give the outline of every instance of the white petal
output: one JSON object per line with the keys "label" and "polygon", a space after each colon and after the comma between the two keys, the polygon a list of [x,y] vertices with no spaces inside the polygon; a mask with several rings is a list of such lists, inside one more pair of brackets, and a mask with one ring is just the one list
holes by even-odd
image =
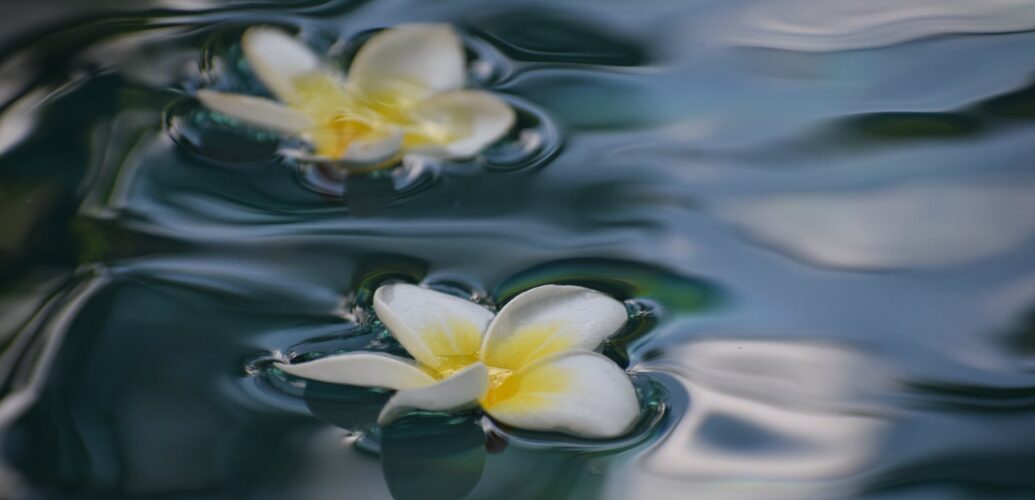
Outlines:
{"label": "white petal", "polygon": [[321,154],[321,144],[324,150],[337,148],[337,131],[331,128],[314,129],[301,136],[305,141],[315,146],[315,151],[311,152],[307,150],[282,150],[281,153],[299,160],[315,162],[329,162],[337,166],[352,169],[359,170],[384,166],[386,162],[395,158],[401,150],[404,138],[404,134],[400,128],[395,126],[386,126],[375,133],[370,133],[349,143],[344,152],[340,155],[325,152]]}
{"label": "white petal", "polygon": [[475,406],[477,402],[487,391],[489,382],[488,371],[484,364],[478,362],[459,371],[451,377],[431,386],[420,388],[400,391],[388,401],[378,417],[378,424],[382,426],[387,425],[399,417],[412,410],[445,411],[459,410]]}
{"label": "white petal", "polygon": [[481,344],[482,334],[494,315],[486,309],[466,300],[418,286],[407,284],[387,284],[376,289],[373,302],[376,314],[392,334],[407,350],[418,361],[433,368],[439,368],[449,363],[449,357],[472,357],[476,355]]}
{"label": "white petal", "polygon": [[[344,155],[339,157],[324,155],[310,148],[290,149],[282,149],[278,152],[283,155],[303,162],[326,163],[352,171],[365,171],[388,166],[388,162],[396,159],[401,149],[404,136],[400,129],[393,127],[391,131],[379,136],[362,139],[358,139],[350,144]],[[300,137],[310,144],[316,144],[321,130],[311,130]]]}
{"label": "white petal", "polygon": [[386,354],[363,352],[359,352],[326,357],[303,363],[295,364],[275,363],[276,367],[288,373],[299,377],[318,381],[338,384],[371,387],[383,387],[398,390],[412,389],[434,385],[437,380],[418,368],[412,360]]}
{"label": "white petal", "polygon": [[401,129],[394,127],[382,136],[363,140],[356,140],[350,144],[342,159],[351,166],[368,166],[382,163],[391,159],[398,153],[402,145],[403,135]]}
{"label": "white petal", "polygon": [[294,135],[299,135],[312,128],[313,124],[307,116],[289,107],[265,98],[236,94],[224,93],[204,89],[197,91],[197,96],[200,102],[210,109],[237,119],[248,124],[274,131]]}
{"label": "white petal", "polygon": [[293,102],[296,96],[294,83],[298,77],[317,70],[321,68],[320,58],[305,44],[297,38],[277,29],[269,27],[255,27],[247,30],[242,37],[242,47],[248,61],[256,75],[276,97],[286,102]]}
{"label": "white petal", "polygon": [[443,24],[404,24],[380,32],[371,37],[361,48],[353,61],[348,74],[349,81],[356,84],[363,90],[396,89],[402,86],[415,93],[410,97],[419,98],[431,93],[462,88],[466,80],[464,51],[460,39],[450,25]]}
{"label": "white petal", "polygon": [[624,304],[596,290],[575,286],[544,285],[527,291],[517,296],[504,306],[487,330],[482,347],[483,360],[490,366],[516,370],[546,356],[572,350],[596,350],[609,337],[619,331],[628,319]]}
{"label": "white petal", "polygon": [[630,430],[639,416],[639,404],[636,392],[626,372],[609,359],[597,353],[586,351],[571,351],[545,358],[516,372],[498,388],[494,388],[483,401],[483,407],[494,419],[517,428],[542,431],[555,431],[596,438],[617,437]]}
{"label": "white petal", "polygon": [[440,128],[455,136],[455,140],[446,144],[415,148],[414,152],[440,157],[455,159],[471,157],[501,138],[512,128],[515,121],[515,113],[511,106],[501,99],[487,92],[468,90],[459,90],[433,95],[419,102],[414,111],[415,115],[424,122],[430,122],[432,127]]}

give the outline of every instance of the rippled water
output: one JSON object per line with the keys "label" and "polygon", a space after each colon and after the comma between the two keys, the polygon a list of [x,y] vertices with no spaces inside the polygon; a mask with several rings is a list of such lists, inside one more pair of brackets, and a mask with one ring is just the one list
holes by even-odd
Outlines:
{"label": "rippled water", "polygon": [[[11,0],[0,23],[0,426],[0,498],[456,498],[636,499],[731,498],[1032,498],[1035,494],[1035,86],[1035,4],[1029,0],[578,2],[555,6],[533,2],[267,1],[30,2]],[[419,282],[494,306],[539,283],[578,283],[627,300],[634,322],[605,352],[632,372],[645,405],[642,423],[625,439],[597,442],[483,426],[469,416],[416,416],[381,433],[369,424],[386,393],[313,384],[303,389],[269,363],[361,348],[398,349],[370,316],[370,294],[379,283],[394,279]],[[298,30],[305,41],[346,63],[370,31],[404,21],[453,22],[465,37],[473,85],[498,92],[520,111],[518,130],[474,162],[417,165],[350,179],[278,155],[279,138],[213,117],[191,97],[200,86],[262,92],[240,55],[239,36],[247,25],[266,22]]]}

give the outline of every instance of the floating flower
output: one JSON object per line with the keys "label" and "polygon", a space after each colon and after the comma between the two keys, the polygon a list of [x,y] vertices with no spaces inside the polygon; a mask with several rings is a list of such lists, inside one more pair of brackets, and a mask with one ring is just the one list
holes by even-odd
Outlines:
{"label": "floating flower", "polygon": [[252,125],[299,138],[311,145],[318,159],[355,167],[388,166],[405,153],[447,159],[470,158],[506,134],[515,121],[515,112],[506,102],[488,92],[463,89],[466,80],[465,55],[460,39],[450,26],[435,24],[407,24],[384,30],[371,37],[356,54],[346,77],[327,65],[301,41],[275,28],[254,26],[244,33],[242,43],[245,56],[255,74],[280,102],[259,97],[206,90],[198,90],[197,97],[206,107]]}
{"label": "floating flower", "polygon": [[304,378],[331,383],[396,389],[378,417],[378,423],[384,426],[411,410],[450,411],[480,406],[491,417],[510,426],[532,430],[564,432],[594,438],[616,437],[628,431],[640,415],[637,394],[626,372],[608,358],[594,351],[627,322],[625,305],[597,291],[575,286],[545,285],[517,295],[495,315],[480,305],[446,294],[409,284],[390,284],[379,287],[374,296],[374,311],[390,332],[415,359],[409,359],[381,353],[358,352],[332,356],[298,364],[276,364],[283,371]]}

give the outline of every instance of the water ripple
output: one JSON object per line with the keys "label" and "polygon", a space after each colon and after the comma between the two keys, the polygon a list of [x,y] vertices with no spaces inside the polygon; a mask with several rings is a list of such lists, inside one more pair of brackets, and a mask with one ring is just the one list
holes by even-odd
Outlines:
{"label": "water ripple", "polygon": [[733,20],[723,25],[726,31],[720,36],[731,44],[789,50],[820,52],[878,47],[937,35],[975,33],[1005,33],[1035,28],[1035,4],[1030,0],[986,0],[978,2],[966,0],[874,0],[863,2],[848,0],[778,0],[754,3],[731,14]]}

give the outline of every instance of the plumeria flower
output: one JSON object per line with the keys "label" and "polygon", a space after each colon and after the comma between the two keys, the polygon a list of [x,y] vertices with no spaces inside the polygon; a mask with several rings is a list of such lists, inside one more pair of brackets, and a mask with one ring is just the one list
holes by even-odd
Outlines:
{"label": "plumeria flower", "polygon": [[206,107],[252,125],[302,139],[313,148],[315,159],[356,167],[384,166],[396,162],[403,153],[446,159],[470,158],[506,134],[516,120],[513,108],[489,92],[463,89],[466,81],[465,53],[459,37],[448,24],[405,24],[376,33],[359,49],[346,76],[328,65],[298,39],[272,27],[252,27],[243,34],[242,47],[253,72],[278,100],[199,89],[197,96]]}
{"label": "plumeria flower", "polygon": [[595,438],[617,437],[629,431],[639,416],[638,396],[626,372],[610,359],[594,351],[608,338],[621,329],[628,319],[624,304],[599,292],[582,287],[546,285],[522,293],[506,304],[497,315],[477,304],[450,295],[409,284],[388,284],[376,289],[373,302],[377,316],[414,359],[380,353],[358,352],[326,357],[298,364],[276,364],[280,369],[295,376],[330,383],[396,389],[378,417],[378,424],[384,426],[411,410],[450,411],[480,406],[493,419],[516,428],[543,431],[555,431]]}

